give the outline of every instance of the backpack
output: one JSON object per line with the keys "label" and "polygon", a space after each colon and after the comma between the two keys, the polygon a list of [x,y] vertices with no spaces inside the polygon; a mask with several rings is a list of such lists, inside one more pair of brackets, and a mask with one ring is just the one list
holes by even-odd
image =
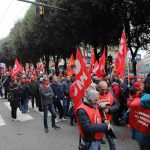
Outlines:
{"label": "backpack", "polygon": [[10,102],[14,101],[14,94],[13,90],[10,90],[8,94],[8,101]]}

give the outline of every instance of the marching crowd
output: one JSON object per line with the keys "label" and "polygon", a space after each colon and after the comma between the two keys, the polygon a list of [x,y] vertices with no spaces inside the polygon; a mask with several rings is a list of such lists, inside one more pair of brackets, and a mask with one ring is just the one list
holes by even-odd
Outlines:
{"label": "marching crowd", "polygon": [[[9,72],[8,72],[1,76],[0,96],[3,97],[3,93],[2,86],[4,90],[4,95],[6,99],[10,102],[11,110],[11,116],[13,121],[17,121],[17,109],[19,108],[22,113],[29,113],[28,104],[30,99],[33,107],[31,108],[38,107],[39,112],[43,112],[43,120],[44,132],[47,133],[49,132],[48,121],[48,110],[51,114],[51,127],[55,129],[59,129],[60,127],[56,125],[56,122],[61,121],[65,121],[70,117],[70,125],[72,126],[77,122],[80,132],[80,140],[79,149],[97,150],[101,150],[101,144],[105,144],[103,136],[104,134],[109,144],[110,150],[116,150],[116,137],[111,125],[111,123],[117,126],[124,126],[130,124],[131,120],[130,119],[130,107],[134,101],[140,101],[141,107],[150,109],[150,75],[147,76],[145,80],[140,76],[136,77],[132,74],[123,80],[119,78],[112,77],[106,76],[100,81],[96,75],[92,74],[92,82],[90,86],[86,89],[84,98],[82,100],[78,100],[78,103],[74,101],[74,88],[75,82],[74,76],[64,75],[61,72],[59,75],[53,74],[55,75],[47,74],[40,72],[35,78],[35,76],[23,73],[16,77],[12,80]],[[140,150],[148,150],[150,147],[150,136],[143,134],[132,127],[132,138],[136,140],[139,144]]]}

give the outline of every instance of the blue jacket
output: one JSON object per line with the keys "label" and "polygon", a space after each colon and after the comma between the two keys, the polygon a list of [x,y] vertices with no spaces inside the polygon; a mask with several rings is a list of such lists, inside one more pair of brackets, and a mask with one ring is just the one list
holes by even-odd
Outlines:
{"label": "blue jacket", "polygon": [[[150,148],[150,136],[145,135],[142,133],[136,130],[135,131],[135,140],[140,144],[145,146],[145,148]],[[145,94],[141,97],[140,102],[141,106],[145,108],[149,108],[150,110],[150,94],[144,93]]]}
{"label": "blue jacket", "polygon": [[54,93],[54,100],[57,99],[61,100],[62,98],[63,100],[63,90],[62,90],[60,85],[58,84],[60,83],[54,83],[54,81],[51,85],[51,87]]}

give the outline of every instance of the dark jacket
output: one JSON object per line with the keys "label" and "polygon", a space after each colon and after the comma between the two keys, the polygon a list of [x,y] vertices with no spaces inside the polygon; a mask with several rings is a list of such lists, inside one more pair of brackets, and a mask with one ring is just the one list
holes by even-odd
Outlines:
{"label": "dark jacket", "polygon": [[52,89],[49,85],[49,89],[47,91],[41,83],[39,87],[39,88],[41,99],[41,101],[42,105],[46,105],[54,103],[53,102],[53,100],[54,94]]}
{"label": "dark jacket", "polygon": [[[92,142],[93,141],[93,137],[90,135],[93,135],[97,132],[104,132],[108,130],[108,128],[107,124],[104,123],[100,124],[91,124],[90,120],[85,110],[83,109],[79,109],[77,112],[77,117],[80,124],[84,132],[85,136],[84,135],[84,140],[88,142]],[[84,103],[86,105],[90,107],[88,104]]]}
{"label": "dark jacket", "polygon": [[3,84],[4,87],[7,88],[9,87],[11,80],[11,76],[5,76],[3,80],[4,83]]}
{"label": "dark jacket", "polygon": [[64,95],[67,97],[69,97],[70,87],[72,83],[71,82],[71,81],[66,80],[68,81],[63,81],[62,83]]}
{"label": "dark jacket", "polygon": [[16,85],[10,85],[9,87],[9,91],[7,92],[13,92],[14,99],[11,101],[10,100],[10,105],[11,107],[15,107],[15,108],[19,107],[20,103],[20,96],[19,87]]}
{"label": "dark jacket", "polygon": [[35,96],[37,93],[38,91],[39,93],[39,89],[38,82],[36,81],[31,81],[29,84],[29,89],[31,96]]}
{"label": "dark jacket", "polygon": [[29,89],[29,85],[28,84],[24,84],[21,86],[21,90],[23,99],[29,99],[29,92],[30,94]]}
{"label": "dark jacket", "polygon": [[51,85],[51,87],[54,93],[54,100],[58,100],[59,98],[59,100],[63,98],[63,92],[60,85],[58,84],[60,83],[54,83],[54,81]]}

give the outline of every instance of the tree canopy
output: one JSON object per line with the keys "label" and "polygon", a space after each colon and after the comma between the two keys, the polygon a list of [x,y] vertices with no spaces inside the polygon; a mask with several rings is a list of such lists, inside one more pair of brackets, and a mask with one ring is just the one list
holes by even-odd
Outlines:
{"label": "tree canopy", "polygon": [[73,52],[75,55],[75,47],[81,45],[90,45],[94,48],[97,60],[101,55],[102,51],[99,52],[98,53],[97,48],[101,48],[101,51],[104,47],[113,46],[118,46],[122,31],[124,26],[127,35],[128,45],[129,50],[131,51],[133,65],[135,62],[135,58],[138,51],[140,49],[148,50],[149,49],[148,45],[150,40],[150,14],[149,12],[150,4],[149,0],[118,0],[120,1],[112,0],[88,0],[75,0],[77,1],[69,0],[47,0],[47,4],[52,4],[67,10],[66,12],[61,10],[44,8],[46,12],[44,16],[36,16],[36,10],[35,5],[32,5],[22,20],[20,20],[15,24],[10,33],[5,39],[0,40],[0,61],[2,61],[8,65],[12,64],[12,62],[16,57],[20,59],[21,63],[31,62],[35,64],[40,58],[45,58],[48,64],[49,56],[53,56],[57,61],[61,58],[65,59],[69,57]]}

